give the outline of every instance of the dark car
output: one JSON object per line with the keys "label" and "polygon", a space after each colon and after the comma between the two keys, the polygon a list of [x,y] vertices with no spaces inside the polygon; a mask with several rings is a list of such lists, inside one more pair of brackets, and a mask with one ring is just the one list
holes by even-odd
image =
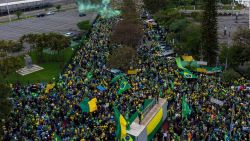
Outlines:
{"label": "dark car", "polygon": [[40,13],[35,16],[37,17],[43,17],[47,14],[44,13]]}
{"label": "dark car", "polygon": [[79,16],[82,17],[86,16],[86,14],[84,13],[79,13]]}

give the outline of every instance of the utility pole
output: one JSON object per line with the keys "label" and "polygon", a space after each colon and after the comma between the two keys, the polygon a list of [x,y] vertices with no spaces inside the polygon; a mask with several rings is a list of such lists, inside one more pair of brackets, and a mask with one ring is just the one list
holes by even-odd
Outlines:
{"label": "utility pole", "polygon": [[7,0],[5,0],[6,2],[6,6],[8,14],[9,20],[10,23],[11,21],[10,13],[9,8],[9,4],[8,6],[9,2],[8,4]]}
{"label": "utility pole", "polygon": [[[229,35],[228,33],[227,40],[227,52],[226,59],[225,70],[227,70],[228,64],[228,59],[229,45]],[[230,32],[230,31],[229,30],[229,32]]]}
{"label": "utility pole", "polygon": [[250,0],[248,6],[249,14],[248,12],[249,16],[248,14],[249,18],[249,30],[250,28]]}

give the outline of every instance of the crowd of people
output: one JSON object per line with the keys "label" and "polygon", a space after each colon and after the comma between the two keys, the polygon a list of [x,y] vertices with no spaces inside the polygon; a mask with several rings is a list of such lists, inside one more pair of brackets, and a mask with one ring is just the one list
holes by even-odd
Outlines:
{"label": "crowd of people", "polygon": [[[168,127],[160,131],[167,135],[167,140],[192,140],[196,141],[209,140],[223,140],[229,136],[233,139],[238,140],[249,140],[249,130],[242,129],[249,126],[249,91],[230,86],[237,86],[246,84],[244,78],[227,86],[220,80],[218,75],[213,75],[197,74],[198,79],[184,79],[180,74],[174,60],[170,60],[163,56],[159,56],[160,42],[165,42],[166,31],[159,26],[151,28],[146,24],[144,24],[144,34],[142,43],[137,49],[137,53],[139,57],[139,63],[134,67],[138,70],[136,75],[126,75],[125,78],[132,87],[121,95],[117,95],[117,90],[120,86],[118,82],[110,83],[112,79],[117,75],[106,66],[107,59],[113,49],[121,46],[119,45],[111,45],[109,40],[112,33],[112,27],[120,20],[119,16],[107,19],[98,18],[94,24],[89,37],[83,47],[79,49],[66,69],[64,73],[60,75],[59,80],[51,83],[55,83],[55,85],[49,92],[45,92],[47,84],[41,83],[25,85],[15,84],[12,87],[12,96],[13,110],[8,119],[4,123],[4,140],[23,140],[28,141],[53,140],[54,135],[58,135],[63,140],[67,141],[71,140],[92,141],[116,141],[116,136],[115,132],[116,126],[113,109],[116,105],[123,116],[127,119],[142,107],[145,99],[158,97],[161,89],[163,89],[163,94],[162,98],[166,98],[169,103],[167,123]],[[90,113],[82,112],[79,104],[85,97],[91,98],[97,98],[97,111]],[[187,118],[182,118],[181,98],[185,94],[192,112]],[[224,101],[224,105],[220,106],[210,101],[211,97]],[[107,89],[104,91],[100,91],[95,87],[102,86]],[[87,75],[91,73],[91,80]]]}

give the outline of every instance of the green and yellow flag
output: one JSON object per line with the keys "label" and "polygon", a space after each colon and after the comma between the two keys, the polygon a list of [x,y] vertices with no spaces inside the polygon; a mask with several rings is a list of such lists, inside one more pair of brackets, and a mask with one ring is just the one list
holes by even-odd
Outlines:
{"label": "green and yellow flag", "polygon": [[131,88],[131,87],[127,80],[124,79],[120,81],[120,86],[118,90],[118,94],[121,94],[127,90]]}
{"label": "green and yellow flag", "polygon": [[185,70],[180,73],[184,76],[182,77],[189,79],[193,78],[197,78],[198,77],[191,72],[187,70]]}
{"label": "green and yellow flag", "polygon": [[80,104],[80,106],[83,112],[93,112],[97,110],[97,103],[96,105],[97,100],[98,99],[94,98],[90,100],[88,98],[84,98],[84,99]]}
{"label": "green and yellow flag", "polygon": [[125,75],[126,74],[122,73],[117,75],[111,80],[111,83],[113,83],[120,79],[121,77],[122,79]]}
{"label": "green and yellow flag", "polygon": [[126,127],[127,123],[124,117],[122,116],[117,108],[118,107],[114,107],[114,111],[115,119],[117,123],[115,124],[117,125],[116,130],[116,136],[119,141],[120,141],[126,137]]}

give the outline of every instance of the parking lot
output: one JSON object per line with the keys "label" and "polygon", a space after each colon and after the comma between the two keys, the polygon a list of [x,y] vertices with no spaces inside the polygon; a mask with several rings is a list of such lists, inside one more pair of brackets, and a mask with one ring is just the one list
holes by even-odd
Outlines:
{"label": "parking lot", "polygon": [[63,34],[67,32],[78,32],[79,30],[76,24],[81,21],[86,20],[94,21],[94,20],[97,15],[96,13],[89,13],[84,17],[79,17],[78,15],[78,11],[75,9],[71,10],[67,10],[69,11],[55,13],[54,15],[50,15],[43,17],[38,18],[36,17],[29,19],[7,23],[0,25],[0,40],[18,40],[22,35],[30,33],[42,33],[55,32]]}

